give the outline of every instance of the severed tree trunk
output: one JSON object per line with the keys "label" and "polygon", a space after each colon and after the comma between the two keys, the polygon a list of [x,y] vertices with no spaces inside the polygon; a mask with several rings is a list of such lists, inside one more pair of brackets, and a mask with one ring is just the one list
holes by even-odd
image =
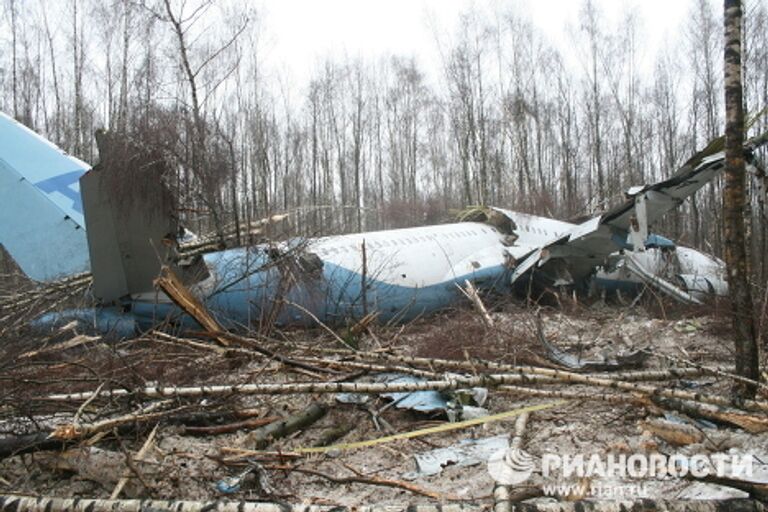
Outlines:
{"label": "severed tree trunk", "polygon": [[[759,366],[752,298],[749,286],[745,233],[744,210],[746,201],[745,184],[746,173],[743,148],[744,130],[744,118],[742,98],[741,43],[742,0],[724,0],[724,76],[726,123],[725,162],[724,217],[725,255],[731,299],[731,309],[734,334],[736,374],[754,380],[759,380]],[[733,389],[742,397],[754,396],[756,387],[739,381]]]}

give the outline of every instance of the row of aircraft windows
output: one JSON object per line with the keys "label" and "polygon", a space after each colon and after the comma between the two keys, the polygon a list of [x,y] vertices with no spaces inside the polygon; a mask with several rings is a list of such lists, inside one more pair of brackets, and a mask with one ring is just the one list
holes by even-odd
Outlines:
{"label": "row of aircraft windows", "polygon": [[[419,236],[411,236],[386,240],[366,240],[366,249],[372,249],[410,245],[417,243],[429,242],[436,239],[453,238],[461,238],[480,235],[481,233],[488,233],[488,231],[482,228],[479,230],[468,230],[444,233],[439,235],[434,234]],[[344,245],[346,246],[332,247],[317,250],[317,253],[321,255],[340,253],[351,251],[358,252],[361,248],[356,245]]]}
{"label": "row of aircraft windows", "polygon": [[525,225],[522,225],[521,228],[525,231],[539,234],[547,236],[559,236],[562,234],[558,232],[550,232],[546,230],[539,228],[529,226]]}

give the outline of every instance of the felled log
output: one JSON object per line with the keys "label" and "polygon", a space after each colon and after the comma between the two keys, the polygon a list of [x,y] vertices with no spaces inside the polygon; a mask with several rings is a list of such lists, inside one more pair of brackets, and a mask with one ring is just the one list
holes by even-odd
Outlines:
{"label": "felled log", "polygon": [[[222,501],[143,500],[135,499],[118,500],[96,499],[44,497],[35,497],[15,495],[0,495],[0,512],[144,512],[148,511],[159,512],[334,512],[398,512],[398,507],[380,505],[348,507],[299,504],[272,503],[243,501]],[[459,504],[404,504],[399,510],[411,512],[466,512],[483,510],[478,506]]]}
{"label": "felled log", "polygon": [[694,417],[702,417],[720,423],[736,426],[745,430],[751,433],[759,433],[768,431],[768,417],[741,412],[736,410],[723,408],[681,400],[656,397],[652,397],[653,403],[662,408],[675,410]]}
{"label": "felled log", "polygon": [[663,358],[676,364],[699,369],[706,374],[717,376],[759,388],[768,389],[768,385],[764,383],[750,379],[722,369],[700,364],[694,361],[666,354],[662,354],[651,351],[647,349],[642,350],[652,356]]}
{"label": "felled log", "polygon": [[208,336],[217,339],[222,338],[240,345],[240,347],[223,347],[204,342],[170,335],[161,331],[152,331],[146,339],[155,342],[165,342],[189,346],[197,349],[213,351],[221,355],[230,354],[241,354],[249,357],[262,356],[275,360],[286,365],[304,369],[309,371],[321,373],[337,373],[333,370],[319,367],[287,357],[264,347],[255,340],[227,332],[207,333],[202,333],[203,336]]}
{"label": "felled log", "polygon": [[694,480],[708,483],[730,487],[741,490],[748,493],[750,497],[764,503],[768,503],[768,484],[759,482],[755,482],[731,476],[726,476],[708,475],[702,478],[688,477]]}
{"label": "felled log", "polygon": [[272,423],[281,419],[275,416],[263,418],[255,418],[222,425],[204,426],[185,426],[182,432],[185,435],[217,435],[234,432],[244,429],[252,429],[261,427]]}
{"label": "felled log", "polygon": [[568,502],[544,503],[518,503],[512,508],[516,512],[656,512],[721,512],[725,511],[734,512],[763,512],[767,509],[760,502],[749,499],[706,500],[698,501],[690,500],[636,499],[638,500],[612,501],[594,501],[584,500]]}
{"label": "felled log", "polygon": [[257,449],[262,449],[267,446],[273,441],[287,436],[299,430],[303,429],[316,422],[326,414],[327,409],[323,404],[317,403],[313,403],[303,410],[283,420],[273,422],[249,434],[247,443],[253,446]]}
{"label": "felled log", "polygon": [[329,446],[345,436],[355,428],[355,424],[340,424],[329,429],[323,432],[318,440],[312,446],[319,447]]}
{"label": "felled log", "polygon": [[51,431],[41,432],[23,435],[0,438],[0,460],[15,455],[44,450],[59,450],[72,444],[75,440],[64,440],[51,437]]}
{"label": "felled log", "polygon": [[425,370],[413,368],[409,366],[395,365],[385,365],[367,362],[352,360],[346,360],[326,359],[310,357],[302,357],[301,361],[324,365],[333,368],[342,368],[367,371],[367,372],[388,373],[402,373],[428,379],[438,378],[440,374],[434,371]]}
{"label": "felled log", "polygon": [[[143,512],[149,510],[157,512],[343,512],[459,512],[479,512],[483,507],[469,504],[404,504],[400,507],[389,505],[377,505],[348,507],[315,505],[215,500],[211,501],[153,500],[127,499],[119,500],[74,498],[37,497],[14,495],[1,495],[0,500],[0,512]],[[766,508],[759,502],[749,499],[735,499],[706,501],[637,499],[625,501],[589,501],[542,503],[517,503],[512,510],[521,512],[673,512],[765,512]]]}
{"label": "felled log", "polygon": [[699,443],[704,439],[704,434],[698,429],[692,425],[675,423],[670,421],[659,419],[652,419],[654,420],[643,421],[639,423],[640,428],[648,431],[667,442],[677,446],[684,446]]}
{"label": "felled log", "polygon": [[[0,438],[0,460],[12,456],[36,451],[59,450],[66,448],[88,436],[117,429],[118,434],[123,435],[129,434],[149,422],[160,421],[167,423],[180,424],[184,425],[206,423],[219,420],[228,413],[220,411],[190,412],[189,407],[184,407],[171,410],[140,413],[132,413],[89,424],[68,424],[40,432]],[[231,414],[236,417],[244,417],[262,414],[254,409],[244,411],[232,411]]]}
{"label": "felled log", "polygon": [[[533,367],[515,365],[480,359],[460,360],[454,360],[397,355],[384,353],[353,353],[348,354],[361,358],[369,357],[377,361],[384,360],[394,361],[399,363],[429,368],[442,368],[460,371],[475,372],[482,369],[500,372],[525,372]],[[628,381],[650,381],[697,377],[706,374],[705,370],[698,368],[672,368],[664,370],[634,370],[605,373],[589,373],[583,375]]]}
{"label": "felled log", "polygon": [[499,390],[522,396],[546,398],[558,398],[574,400],[593,401],[603,401],[611,403],[631,404],[641,406],[645,406],[651,403],[649,399],[644,395],[640,395],[623,393],[604,393],[593,391],[578,391],[555,389],[544,389],[518,386],[506,385],[499,387]]}
{"label": "felled log", "polygon": [[[153,386],[132,390],[120,389],[104,390],[100,392],[101,396],[115,398],[122,396],[140,396],[151,398],[232,394],[249,394],[276,395],[313,393],[384,393],[435,390],[450,390],[468,387],[495,387],[507,384],[524,384],[561,382],[606,388],[645,395],[679,399],[721,406],[768,412],[768,402],[753,400],[738,400],[707,393],[696,393],[688,391],[581,374],[544,368],[522,367],[513,373],[480,375],[475,377],[450,376],[442,380],[414,382],[379,383],[337,382],[307,382],[276,384],[216,385],[195,387]],[[48,395],[41,400],[49,401],[71,401],[88,400],[95,392]]]}

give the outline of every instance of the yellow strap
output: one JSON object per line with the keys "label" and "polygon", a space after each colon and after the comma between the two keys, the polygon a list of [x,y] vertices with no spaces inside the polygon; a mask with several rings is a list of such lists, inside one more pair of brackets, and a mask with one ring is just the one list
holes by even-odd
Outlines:
{"label": "yellow strap", "polygon": [[354,442],[322,447],[315,447],[299,448],[294,452],[303,453],[320,453],[338,450],[347,450],[372,446],[397,440],[406,439],[431,434],[454,430],[481,424],[489,423],[506,419],[528,412],[538,411],[558,406],[568,402],[563,400],[560,401],[526,407],[501,413],[454,423],[446,423],[433,427],[391,435],[365,441]]}

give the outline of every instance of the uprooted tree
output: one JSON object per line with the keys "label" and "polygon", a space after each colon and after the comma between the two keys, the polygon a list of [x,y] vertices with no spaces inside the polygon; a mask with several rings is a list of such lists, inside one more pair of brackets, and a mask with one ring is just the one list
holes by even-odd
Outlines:
{"label": "uprooted tree", "polygon": [[[759,361],[751,292],[749,287],[744,215],[746,200],[745,184],[746,170],[743,147],[744,133],[744,115],[742,93],[741,36],[742,12],[741,0],[724,0],[724,79],[726,122],[725,133],[725,183],[723,204],[724,216],[725,253],[731,299],[731,310],[734,334],[736,371],[739,375],[757,381],[759,377]],[[736,392],[743,397],[754,395],[757,387],[740,382],[736,386]]]}

